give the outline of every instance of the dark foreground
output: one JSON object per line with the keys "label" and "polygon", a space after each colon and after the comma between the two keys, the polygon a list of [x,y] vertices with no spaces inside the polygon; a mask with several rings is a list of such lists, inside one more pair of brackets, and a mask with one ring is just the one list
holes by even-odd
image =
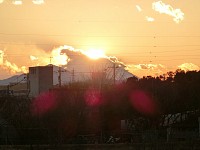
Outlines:
{"label": "dark foreground", "polygon": [[1,145],[0,148],[2,150],[44,150],[52,150],[56,149],[63,150],[200,150],[200,143],[199,141],[197,142],[184,142],[166,143],[143,143],[125,144],[94,144],[88,145],[85,144],[81,145],[77,144],[67,145]]}

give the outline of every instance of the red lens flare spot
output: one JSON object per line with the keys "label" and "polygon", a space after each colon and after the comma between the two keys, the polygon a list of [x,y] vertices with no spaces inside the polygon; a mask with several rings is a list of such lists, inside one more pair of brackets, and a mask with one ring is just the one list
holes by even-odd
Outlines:
{"label": "red lens flare spot", "polygon": [[43,93],[41,94],[33,101],[32,106],[32,113],[35,115],[42,115],[55,108],[56,104],[56,97],[54,93],[52,92],[46,92],[48,93]]}
{"label": "red lens flare spot", "polygon": [[87,105],[90,106],[99,106],[101,102],[101,96],[100,91],[94,89],[90,89],[86,91],[85,96],[85,100]]}
{"label": "red lens flare spot", "polygon": [[130,99],[133,106],[138,112],[148,115],[152,115],[156,113],[156,105],[154,101],[152,99],[150,95],[142,91],[137,90],[137,91],[132,92],[130,96]]}

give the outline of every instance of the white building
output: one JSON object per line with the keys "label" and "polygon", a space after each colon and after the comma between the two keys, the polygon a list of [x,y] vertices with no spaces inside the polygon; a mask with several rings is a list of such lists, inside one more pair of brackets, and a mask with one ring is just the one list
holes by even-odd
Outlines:
{"label": "white building", "polygon": [[47,91],[51,88],[53,87],[53,66],[51,65],[47,65],[49,66],[43,66],[29,67],[29,84],[30,92],[29,96],[31,97],[35,97],[39,95],[41,93]]}

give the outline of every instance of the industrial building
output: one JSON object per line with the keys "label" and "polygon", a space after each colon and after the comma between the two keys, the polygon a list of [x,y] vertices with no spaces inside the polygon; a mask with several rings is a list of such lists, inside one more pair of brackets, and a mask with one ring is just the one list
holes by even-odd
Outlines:
{"label": "industrial building", "polygon": [[39,95],[41,93],[47,91],[53,87],[53,65],[49,65],[47,66],[43,66],[29,67],[29,85],[30,91],[29,96],[31,97],[35,97]]}

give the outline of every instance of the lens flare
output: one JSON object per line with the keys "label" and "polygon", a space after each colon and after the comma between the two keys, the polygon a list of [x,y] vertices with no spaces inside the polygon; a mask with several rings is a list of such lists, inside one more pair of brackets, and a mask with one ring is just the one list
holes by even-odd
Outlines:
{"label": "lens flare", "polygon": [[151,96],[144,92],[139,90],[135,90],[137,91],[132,92],[130,96],[131,103],[133,106],[137,111],[146,115],[153,115],[155,114],[157,110],[156,109],[156,105],[154,101],[152,100]]}
{"label": "lens flare", "polygon": [[94,89],[90,89],[86,91],[85,96],[85,100],[87,105],[90,106],[99,106],[101,102],[101,96],[100,91]]}
{"label": "lens flare", "polygon": [[40,95],[33,101],[32,106],[32,114],[35,115],[42,115],[54,109],[56,105],[56,97],[54,93],[52,92],[46,92],[48,93],[43,93]]}

